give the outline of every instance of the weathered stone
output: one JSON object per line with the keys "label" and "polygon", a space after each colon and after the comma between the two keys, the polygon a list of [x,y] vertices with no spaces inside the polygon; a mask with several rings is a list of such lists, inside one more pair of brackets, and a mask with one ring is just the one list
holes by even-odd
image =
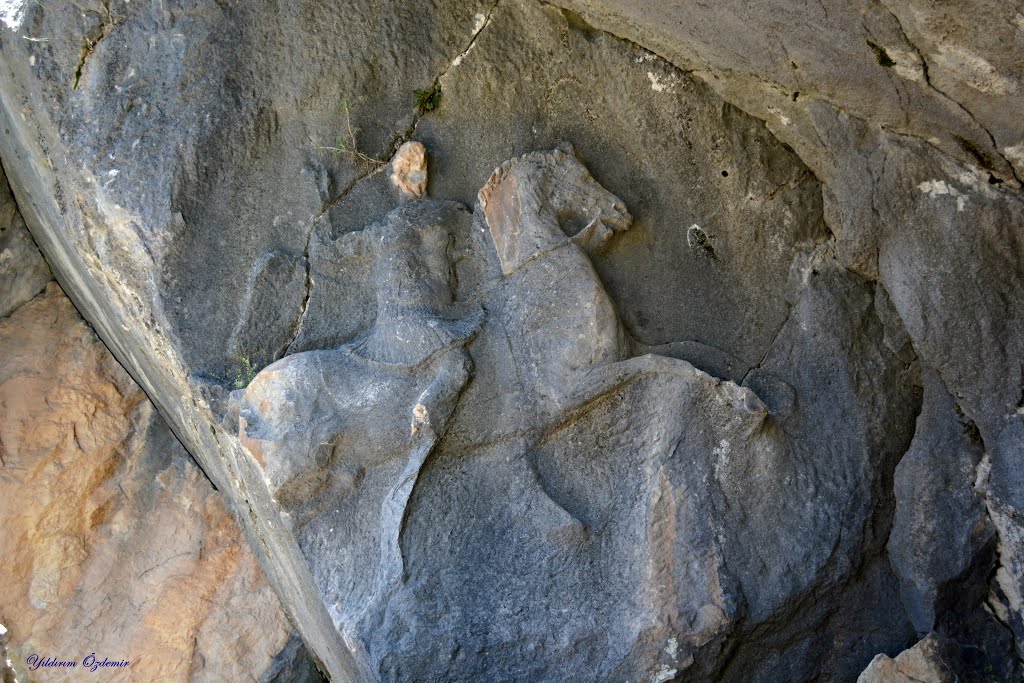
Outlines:
{"label": "weathered stone", "polygon": [[985,597],[984,587],[964,585],[977,561],[982,563],[981,572],[988,574],[994,530],[985,513],[983,498],[974,489],[976,470],[982,456],[982,447],[975,426],[960,413],[935,371],[924,374],[925,395],[913,442],[896,470],[895,486],[896,508],[888,548],[893,567],[901,580],[901,594],[905,610],[922,636],[933,630],[945,609],[967,610],[969,601],[979,604]]}
{"label": "weathered stone", "polygon": [[928,636],[893,659],[883,654],[877,655],[857,679],[857,683],[951,683],[958,680],[942,659],[940,641],[934,636]]}
{"label": "weathered stone", "polygon": [[639,43],[707,82],[727,101],[764,120],[779,138],[792,145],[816,172],[842,156],[829,157],[829,142],[816,136],[807,111],[824,101],[856,118],[871,121],[901,136],[926,140],[947,155],[990,170],[1005,182],[1019,187],[1019,151],[1015,150],[1022,140],[1022,122],[1010,113],[1020,109],[1024,93],[1019,86],[1024,63],[1019,51],[1005,49],[1020,39],[1019,8],[994,0],[977,0],[944,10],[922,0],[889,0],[877,3],[858,0],[837,5],[823,2],[813,5],[776,0],[751,5],[737,2],[691,7],[663,0],[643,0],[629,3],[612,0],[560,0],[556,4],[575,10],[600,27]]}
{"label": "weathered stone", "polygon": [[[287,6],[265,0],[101,4],[22,3],[1,11],[0,150],[33,237],[73,299],[150,396],[232,505],[303,638],[336,679],[594,679],[851,680],[878,651],[894,654],[912,643],[913,627],[897,605],[897,572],[911,619],[968,652],[983,648],[999,675],[1016,675],[1010,639],[1023,640],[1024,486],[1020,479],[1024,310],[1022,164],[1020,13],[1013,3],[978,0],[947,7],[915,0],[835,4],[587,0],[411,3]],[[471,205],[486,184],[478,211],[397,196],[383,162],[410,139],[430,148],[430,195]],[[542,172],[488,178],[501,161],[570,142],[593,174],[560,159],[561,180]],[[410,240],[383,263],[379,237],[418,234],[437,221],[450,231],[446,248]],[[414,311],[389,280],[402,268],[440,286]],[[986,552],[986,513],[997,533],[998,570],[990,582]],[[975,495],[965,475],[985,451]],[[476,303],[485,311],[478,328],[461,315]],[[906,485],[926,468],[926,495]],[[910,541],[909,528],[938,536]],[[941,460],[939,443],[960,444]]]}
{"label": "weathered stone", "polygon": [[[752,391],[707,375],[684,361],[651,355],[630,359],[635,348],[588,257],[632,222],[622,201],[602,188],[569,152],[528,153],[498,167],[480,193],[480,215],[493,245],[473,244],[460,255],[464,271],[486,274],[476,287],[452,278],[448,245],[469,228],[466,214],[450,203],[409,202],[377,224],[339,238],[334,252],[373,260],[364,272],[378,298],[374,324],[337,350],[297,353],[264,369],[237,399],[240,438],[293,527],[339,630],[365,646],[376,675],[385,680],[473,680],[483,669],[497,677],[562,679],[586,665],[595,679],[710,673],[727,638],[780,618],[797,595],[846,583],[857,565],[832,559],[885,541],[869,523],[908,437],[915,404],[913,388],[900,381],[905,366],[887,348],[871,295],[857,277],[842,274],[827,251],[815,256],[802,279],[803,295],[761,368],[808,403],[779,416],[782,430],[767,426],[768,409]],[[814,366],[839,358],[852,361],[842,388],[815,395]],[[787,506],[774,495],[785,481],[798,488],[813,481],[829,504],[812,512],[799,492]],[[834,440],[832,460],[823,470],[804,446],[829,436]],[[475,300],[489,313],[474,339],[480,318],[445,311],[472,311]],[[886,390],[872,393],[855,380],[863,372]],[[472,554],[491,544],[496,524],[503,541],[475,560]],[[437,658],[438,639],[455,655]],[[487,651],[486,662],[457,655]],[[460,620],[438,619],[457,608]]]}
{"label": "weathered stone", "polygon": [[391,161],[391,169],[390,180],[403,196],[409,198],[421,198],[425,195],[427,184],[427,162],[426,147],[419,141],[410,141],[402,144],[397,151]]}
{"label": "weathered stone", "polygon": [[260,678],[260,683],[323,683],[324,679],[322,674],[315,666],[301,640],[297,635],[293,635],[289,640],[286,646],[275,657],[268,668],[264,671]]}
{"label": "weathered stone", "polygon": [[993,450],[990,459],[982,463],[980,480],[987,493],[986,502],[991,519],[999,534],[999,563],[991,589],[989,604],[999,619],[1010,627],[1014,635],[1018,658],[1024,658],[1024,574],[1024,498],[1021,487],[1020,458],[1024,456],[1024,415],[1018,414],[1009,420]]}
{"label": "weathered stone", "polygon": [[[763,124],[724,104],[709,88],[648,51],[587,26],[578,17],[546,4],[513,1],[498,3],[466,58],[439,79],[447,98],[436,114],[421,118],[415,135],[430,148],[433,196],[454,198],[470,205],[498,163],[516,155],[569,142],[597,180],[623,201],[633,215],[632,228],[594,254],[594,265],[633,338],[650,347],[683,342],[698,343],[738,359],[738,377],[759,362],[784,322],[796,295],[789,277],[795,254],[829,237],[821,218],[821,187],[794,154],[771,138]],[[697,224],[719,257],[713,260],[687,243],[688,229]],[[573,234],[586,225],[568,226]]]}
{"label": "weathered stone", "polygon": [[958,681],[1002,681],[1021,680],[1021,666],[1019,661],[1006,658],[1003,652],[1006,644],[998,638],[989,642],[966,643],[957,641],[939,633],[932,632],[913,646],[900,653],[893,658],[884,654],[877,655],[858,678],[858,683],[918,683],[925,682],[954,683]]}
{"label": "weathered stone", "polygon": [[26,228],[7,183],[6,178],[0,169],[0,318],[10,315],[14,310],[40,293],[52,278],[48,268]]}
{"label": "weathered stone", "polygon": [[[598,25],[645,45],[712,86],[725,100],[762,119],[779,139],[792,145],[823,184],[826,217],[843,264],[883,283],[923,362],[935,368],[988,449],[1017,453],[1012,427],[1021,403],[1024,328],[1022,259],[1021,158],[1024,124],[1014,113],[1021,108],[1020,80],[1024,71],[1020,50],[1006,48],[1019,40],[1022,22],[1019,7],[983,0],[942,9],[916,0],[806,7],[784,1],[749,4],[726,3],[683,9],[659,0],[624,4],[607,0],[561,1]],[[1000,530],[1003,584],[1022,585],[1011,577],[1022,515],[1010,491],[1020,491],[1016,464],[993,472],[992,490],[1005,492],[989,496],[989,511]],[[997,599],[1004,623],[1020,623],[1018,601]]]}
{"label": "weathered stone", "polygon": [[93,652],[98,660],[130,661],[130,668],[104,670],[101,674],[120,680],[256,680],[287,641],[291,626],[227,508],[137,387],[80,317],[54,283],[45,293],[0,322],[0,348],[6,350],[0,363],[0,490],[0,553],[4,567],[0,609],[10,633],[12,655],[24,674],[32,668],[31,655],[78,661],[76,670],[39,669],[31,673],[31,680],[81,680],[83,658]]}
{"label": "weathered stone", "polygon": [[243,306],[243,314],[228,339],[228,349],[231,354],[230,368],[234,371],[234,377],[228,376],[236,385],[244,386],[256,369],[267,364],[269,360],[283,355],[294,338],[296,321],[304,305],[307,292],[307,264],[305,258],[297,258],[282,252],[266,253],[257,260],[249,274]]}

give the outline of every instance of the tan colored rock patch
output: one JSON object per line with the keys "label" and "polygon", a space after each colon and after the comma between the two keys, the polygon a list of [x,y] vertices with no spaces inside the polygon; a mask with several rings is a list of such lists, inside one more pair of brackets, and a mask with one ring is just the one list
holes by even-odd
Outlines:
{"label": "tan colored rock patch", "polygon": [[[23,663],[30,655],[80,660],[87,655],[132,661],[129,669],[105,669],[104,680],[217,681],[256,680],[287,641],[290,629],[281,607],[225,505],[168,430],[147,399],[85,323],[54,283],[45,293],[0,322],[0,520],[4,584],[0,597],[0,621],[10,630],[12,655]],[[31,680],[80,680],[82,666],[75,669],[38,669]]]}
{"label": "tan colored rock patch", "polygon": [[420,198],[425,195],[427,182],[427,159],[425,146],[417,141],[409,141],[400,146],[392,160],[391,165],[391,181],[399,190],[404,197],[413,198]]}
{"label": "tan colored rock patch", "polygon": [[902,652],[894,659],[882,654],[876,656],[858,678],[858,683],[950,683],[956,678],[942,661],[937,640],[933,635],[929,635],[910,648]]}

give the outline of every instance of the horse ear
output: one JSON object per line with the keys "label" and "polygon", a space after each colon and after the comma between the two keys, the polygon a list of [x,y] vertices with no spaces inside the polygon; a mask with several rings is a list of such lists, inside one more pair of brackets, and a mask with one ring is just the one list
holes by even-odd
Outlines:
{"label": "horse ear", "polygon": [[576,152],[574,147],[571,142],[565,141],[560,141],[554,148],[570,156],[575,159],[577,158]]}

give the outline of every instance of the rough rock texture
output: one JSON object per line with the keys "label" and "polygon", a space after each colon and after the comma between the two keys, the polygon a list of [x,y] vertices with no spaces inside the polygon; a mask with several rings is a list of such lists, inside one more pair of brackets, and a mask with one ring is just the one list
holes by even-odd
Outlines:
{"label": "rough rock texture", "polygon": [[[645,354],[624,327],[589,258],[632,227],[624,202],[600,186],[569,151],[526,154],[497,168],[482,190],[475,222],[455,203],[434,201],[408,203],[362,231],[345,234],[330,246],[340,261],[371,257],[366,284],[344,291],[335,280],[314,280],[312,295],[343,302],[370,288],[378,294],[372,326],[336,349],[295,353],[263,370],[231,403],[238,410],[239,437],[292,526],[337,628],[365,648],[375,674],[383,680],[565,680],[584,667],[594,679],[648,679],[721,672],[721,650],[732,649],[735,676],[758,674],[755,628],[774,623],[777,635],[826,618],[792,604],[811,590],[840,590],[860,563],[848,560],[866,547],[880,553],[884,537],[871,516],[885,501],[893,470],[917,402],[903,362],[888,346],[868,288],[810,245],[799,299],[764,362],[748,376],[772,409],[753,390],[706,374],[684,360]],[[829,363],[839,386],[822,391],[813,380],[820,363]],[[807,445],[832,439],[830,464],[821,466]],[[796,488],[789,505],[775,499],[781,487]],[[809,485],[830,504],[810,508]],[[875,377],[874,392],[855,381],[858,375]],[[312,260],[317,273],[327,258],[318,250]]]}
{"label": "rough rock texture", "polygon": [[[32,234],[62,284],[232,505],[302,637],[337,680],[443,679],[852,680],[881,651],[892,657],[932,630],[960,655],[947,660],[961,678],[989,667],[1007,678],[1019,675],[1024,643],[1024,365],[1023,49],[1024,10],[997,1],[703,2],[589,0],[399,3],[311,3],[114,0],[109,3],[11,3],[0,31],[0,153]],[[410,139],[424,143],[432,159],[426,199],[399,202],[383,162]]]}
{"label": "rough rock texture", "polygon": [[919,634],[923,635],[933,630],[946,602],[961,602],[961,608],[983,601],[985,590],[979,595],[975,564],[979,562],[981,572],[986,575],[991,571],[992,553],[988,547],[994,539],[992,524],[985,512],[984,501],[974,487],[982,454],[982,445],[975,426],[965,419],[933,370],[925,376],[925,396],[913,443],[896,470],[895,487],[896,507],[889,547],[891,562],[901,581],[901,592],[904,606]]}
{"label": "rough rock texture", "polygon": [[882,654],[876,656],[857,679],[857,683],[951,683],[958,679],[943,660],[941,650],[942,643],[933,636],[929,636],[898,655],[894,659]]}
{"label": "rough rock texture", "polygon": [[52,278],[49,269],[35,245],[18,210],[5,177],[0,169],[0,319],[11,314],[14,310],[37,295]]}
{"label": "rough rock texture", "polygon": [[[0,620],[10,631],[12,658],[25,674],[31,655],[81,660],[88,655],[132,662],[128,669],[107,669],[98,674],[113,680],[258,680],[287,641],[290,628],[281,607],[225,505],[136,386],[80,317],[55,283],[0,324],[0,456],[0,555],[3,559],[3,589],[0,593]],[[30,674],[30,680],[81,680],[81,667],[72,671],[40,669]]]}
{"label": "rough rock texture", "polygon": [[427,155],[425,146],[419,141],[410,141],[402,144],[397,151],[391,161],[391,169],[390,178],[392,183],[399,191],[403,197],[420,198],[425,195],[427,183]]}

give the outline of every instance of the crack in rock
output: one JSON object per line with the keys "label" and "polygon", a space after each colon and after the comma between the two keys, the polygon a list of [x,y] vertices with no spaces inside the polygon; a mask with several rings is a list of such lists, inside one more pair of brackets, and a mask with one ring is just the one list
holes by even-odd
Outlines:
{"label": "crack in rock", "polygon": [[[986,136],[993,152],[1008,168],[1011,176],[1019,184],[1024,185],[1024,181],[1018,176],[1016,170],[1001,152],[993,135],[962,102],[957,100],[934,84],[931,79],[929,63],[924,54],[910,38],[903,26],[902,22],[893,10],[883,2],[879,3],[893,19],[902,38],[914,51],[921,63],[923,79],[925,83],[930,89],[962,111]],[[954,140],[981,165],[987,166],[986,159],[973,149],[973,145],[959,136],[953,135]]]}

